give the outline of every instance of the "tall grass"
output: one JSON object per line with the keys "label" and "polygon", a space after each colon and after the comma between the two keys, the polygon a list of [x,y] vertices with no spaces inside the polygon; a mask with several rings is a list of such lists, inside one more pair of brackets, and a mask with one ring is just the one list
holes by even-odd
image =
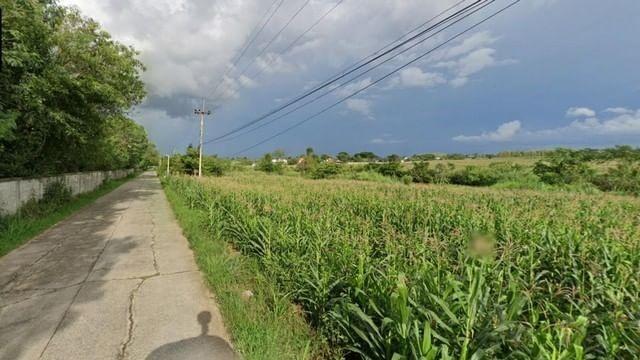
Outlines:
{"label": "tall grass", "polygon": [[479,359],[483,358],[550,359],[633,358],[640,352],[640,202],[636,199],[611,196],[461,188],[434,185],[414,187],[338,180],[316,181],[290,177],[242,174],[199,182],[182,176],[165,180],[165,184],[192,208],[205,212],[214,234],[231,242],[241,252],[257,260],[266,277],[303,310],[308,321],[347,358],[382,359]]}

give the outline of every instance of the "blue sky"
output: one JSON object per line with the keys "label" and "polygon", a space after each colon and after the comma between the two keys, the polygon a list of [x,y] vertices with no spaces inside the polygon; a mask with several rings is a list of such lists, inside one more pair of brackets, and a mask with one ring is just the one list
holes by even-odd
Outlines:
{"label": "blue sky", "polygon": [[[617,144],[640,145],[640,37],[640,2],[633,0],[602,1],[592,0],[524,0],[515,7],[378,86],[327,113],[242,155],[255,156],[279,148],[296,155],[309,146],[323,153],[371,151],[381,154],[435,152],[483,152],[563,146],[605,146]],[[228,65],[270,3],[263,0],[229,0],[213,2],[201,0],[163,1],[143,0],[132,4],[123,0],[64,0],[100,22],[117,39],[138,48],[149,70],[144,74],[150,93],[146,102],[132,111],[132,117],[143,124],[164,153],[198,141],[198,123],[191,110],[203,94],[210,94]],[[346,0],[286,56],[271,53],[283,48],[312,22],[335,4],[333,0],[313,0],[265,54],[252,65],[245,78],[229,77],[222,87],[224,100],[214,116],[207,119],[207,139],[216,136],[264,113],[375,50],[457,1],[381,0]],[[265,138],[314,113],[350,92],[338,89],[338,94],[239,139],[205,146],[206,153],[230,155]],[[250,60],[304,1],[287,0],[255,44],[257,48],[248,50],[246,60]],[[388,71],[391,66],[364,77],[350,89],[354,91]],[[409,55],[428,49],[457,32],[453,29]],[[496,10],[509,2],[498,0],[491,8]],[[261,76],[253,77],[261,68],[265,70]]]}

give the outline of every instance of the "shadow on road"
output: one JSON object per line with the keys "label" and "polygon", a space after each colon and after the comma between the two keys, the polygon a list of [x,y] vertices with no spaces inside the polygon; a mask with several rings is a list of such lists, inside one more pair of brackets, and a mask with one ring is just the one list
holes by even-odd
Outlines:
{"label": "shadow on road", "polygon": [[209,324],[212,318],[211,312],[204,311],[199,313],[197,319],[201,327],[201,334],[196,337],[190,338],[175,342],[166,344],[152,351],[146,358],[146,360],[167,360],[188,359],[193,360],[206,359],[210,360],[213,359],[217,360],[236,359],[238,358],[229,344],[223,339],[217,336],[208,335],[209,331]]}

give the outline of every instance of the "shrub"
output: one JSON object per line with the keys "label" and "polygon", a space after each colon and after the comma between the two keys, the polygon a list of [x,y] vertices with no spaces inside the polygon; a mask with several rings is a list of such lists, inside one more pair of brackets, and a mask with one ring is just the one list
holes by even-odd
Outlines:
{"label": "shrub", "polygon": [[325,179],[332,178],[338,175],[342,172],[342,167],[335,163],[325,163],[327,162],[318,164],[312,168],[309,172],[309,176],[313,179]]}
{"label": "shrub", "polygon": [[573,150],[559,149],[548,155],[545,160],[536,162],[533,171],[544,183],[555,185],[576,183],[582,181],[588,181],[594,173],[580,155],[579,157]]}
{"label": "shrub", "polygon": [[430,168],[430,164],[427,162],[418,162],[413,164],[413,168],[408,172],[412,177],[413,181],[420,183],[434,183],[435,171]]}
{"label": "shrub", "polygon": [[25,203],[20,209],[18,213],[19,216],[30,217],[38,217],[56,210],[71,200],[72,196],[72,191],[63,181],[54,181],[47,184],[42,197],[40,200],[32,199]]}
{"label": "shrub", "polygon": [[282,163],[274,163],[271,154],[265,154],[263,158],[257,163],[256,169],[268,173],[281,173],[284,171],[284,167]]}
{"label": "shrub", "polygon": [[456,171],[450,175],[449,179],[450,183],[454,184],[472,186],[489,186],[493,185],[497,183],[499,179],[497,175],[493,173],[490,169],[485,169],[474,166],[468,166],[464,168],[466,169]]}
{"label": "shrub", "polygon": [[407,173],[401,168],[402,164],[399,162],[388,162],[386,163],[376,163],[366,164],[368,165],[364,168],[369,171],[374,171],[379,173],[385,176],[392,177],[401,178]]}
{"label": "shrub", "polygon": [[406,185],[410,185],[413,181],[413,177],[410,175],[404,175],[401,180]]}
{"label": "shrub", "polygon": [[618,191],[636,195],[640,195],[640,163],[629,161],[627,160],[619,162],[616,167],[610,169],[604,174],[593,177],[592,182],[595,185],[602,191]]}
{"label": "shrub", "polygon": [[221,159],[217,157],[207,157],[203,159],[203,172],[205,175],[216,176],[223,176],[228,170],[232,166],[228,160]]}

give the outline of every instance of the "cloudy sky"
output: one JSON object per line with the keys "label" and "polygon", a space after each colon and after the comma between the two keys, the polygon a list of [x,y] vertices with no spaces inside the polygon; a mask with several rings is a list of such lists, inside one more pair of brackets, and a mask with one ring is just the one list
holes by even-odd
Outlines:
{"label": "cloudy sky", "polygon": [[[602,146],[622,144],[640,145],[640,15],[639,0],[522,0],[519,4],[349,100],[282,135],[242,154],[253,156],[280,148],[295,155],[310,146],[323,153],[371,151],[381,154],[432,152],[484,152],[557,146]],[[339,0],[276,0],[252,0],[60,0],[63,4],[79,7],[82,12],[100,22],[117,40],[135,47],[148,68],[144,75],[149,95],[145,102],[131,112],[131,116],[145,126],[163,154],[198,141],[198,121],[192,112],[203,96],[219,106],[206,122],[208,140],[252,120],[325,81],[460,0],[344,0],[336,7]],[[509,3],[509,0],[497,0],[492,6],[428,40],[410,51],[303,109],[248,134],[204,147],[207,153],[230,155],[262,141],[371,83]],[[234,67],[233,62],[267,12],[283,2]],[[305,36],[299,36],[326,13],[326,17]],[[285,24],[299,11],[298,15],[285,29]]]}

